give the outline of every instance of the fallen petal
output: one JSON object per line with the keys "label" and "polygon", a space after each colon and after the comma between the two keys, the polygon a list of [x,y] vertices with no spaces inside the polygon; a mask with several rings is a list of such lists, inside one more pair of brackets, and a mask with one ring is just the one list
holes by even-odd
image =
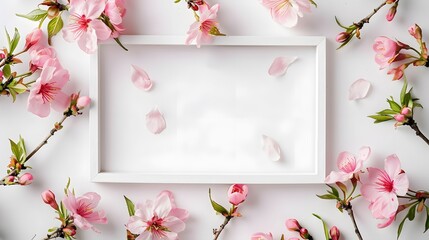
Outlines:
{"label": "fallen petal", "polygon": [[269,75],[272,76],[278,77],[284,75],[291,64],[297,60],[297,57],[279,57],[275,58],[268,71]]}
{"label": "fallen petal", "polygon": [[279,161],[281,157],[281,152],[280,147],[276,141],[269,137],[265,135],[262,135],[262,139],[263,151],[266,153],[270,160],[275,161]]}
{"label": "fallen petal", "polygon": [[162,113],[156,108],[155,108],[146,114],[146,126],[148,130],[154,134],[158,134],[162,132],[166,127],[166,123]]}
{"label": "fallen petal", "polygon": [[370,90],[371,84],[369,81],[362,79],[358,79],[350,86],[349,91],[349,100],[355,100],[365,98]]}
{"label": "fallen petal", "polygon": [[136,87],[145,91],[149,91],[152,88],[153,84],[147,73],[144,70],[137,66],[133,65],[132,66],[132,75],[131,79],[133,83]]}

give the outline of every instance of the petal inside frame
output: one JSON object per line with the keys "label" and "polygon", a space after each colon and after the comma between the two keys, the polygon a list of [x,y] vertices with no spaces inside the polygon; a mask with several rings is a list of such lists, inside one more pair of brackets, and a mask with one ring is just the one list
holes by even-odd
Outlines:
{"label": "petal inside frame", "polygon": [[262,135],[262,140],[263,150],[266,154],[270,160],[275,161],[279,161],[281,157],[281,152],[279,144],[273,139],[265,135]]}
{"label": "petal inside frame", "polygon": [[350,86],[349,91],[349,100],[353,100],[362,99],[366,97],[371,87],[371,83],[368,81],[364,79],[358,79]]}
{"label": "petal inside frame", "polygon": [[146,126],[148,130],[154,134],[158,134],[162,132],[166,127],[166,123],[163,114],[156,108],[155,108],[146,114]]}
{"label": "petal inside frame", "polygon": [[153,84],[153,83],[146,72],[141,68],[137,66],[133,65],[132,66],[132,74],[131,79],[134,85],[138,88],[145,91],[149,91],[152,88]]}
{"label": "petal inside frame", "polygon": [[275,58],[268,71],[269,75],[272,76],[278,77],[284,75],[291,64],[297,60],[297,57],[279,57]]}

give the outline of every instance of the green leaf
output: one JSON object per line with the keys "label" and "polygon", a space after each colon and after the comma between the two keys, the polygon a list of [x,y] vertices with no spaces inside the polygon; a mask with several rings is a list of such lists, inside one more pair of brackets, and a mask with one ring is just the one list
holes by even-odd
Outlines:
{"label": "green leaf", "polygon": [[38,21],[47,16],[47,14],[48,14],[46,10],[38,9],[36,9],[27,14],[16,14],[16,16],[22,17],[32,21]]}
{"label": "green leaf", "polygon": [[396,114],[396,112],[390,109],[385,109],[379,112],[376,113],[380,115],[385,115]]}
{"label": "green leaf", "polygon": [[404,224],[406,219],[407,219],[407,216],[405,216],[403,220],[401,222],[398,227],[397,234],[397,238],[398,240],[402,231],[403,227]]}
{"label": "green leaf", "polygon": [[423,108],[423,106],[419,103],[414,103],[414,106],[413,104],[414,108],[418,107]]}
{"label": "green leaf", "polygon": [[10,48],[11,37],[10,39],[10,34],[8,32],[6,28],[5,27],[6,38],[7,36],[7,41],[9,45]]}
{"label": "green leaf", "polygon": [[175,0],[174,3],[178,3],[182,0]]}
{"label": "green leaf", "polygon": [[15,28],[15,30],[12,40],[10,41],[9,50],[9,54],[13,54],[13,53],[16,48],[18,44],[20,39],[20,35],[17,28]]}
{"label": "green leaf", "polygon": [[413,205],[409,210],[407,216],[410,221],[413,221],[415,217],[416,210],[417,204]]}
{"label": "green leaf", "polygon": [[20,83],[16,84],[15,82],[15,85],[11,86],[9,86],[9,89],[13,89],[16,93],[20,94],[26,92],[27,88],[26,86]]}
{"label": "green leaf", "polygon": [[328,188],[329,186],[332,191],[333,192],[330,192],[331,194],[337,197],[339,197],[339,193],[337,189],[336,188],[332,186],[327,184]]}
{"label": "green leaf", "polygon": [[336,196],[332,194],[326,194],[322,195],[315,195],[318,197],[322,199],[328,200],[332,200],[332,199],[336,200],[340,200],[339,197]]}
{"label": "green leaf", "polygon": [[135,214],[135,206],[133,202],[124,195],[124,196],[126,203],[129,215],[130,216],[134,216]]}
{"label": "green leaf", "polygon": [[426,206],[425,205],[426,211],[426,216],[425,227],[424,234],[429,228],[429,208]]}
{"label": "green leaf", "polygon": [[9,89],[9,92],[12,97],[13,103],[14,101],[15,103],[17,94],[14,89]]}
{"label": "green leaf", "polygon": [[369,115],[371,116],[367,116],[377,121],[374,121],[374,123],[378,123],[391,120],[394,118],[392,116],[378,115]]}
{"label": "green leaf", "polygon": [[319,216],[318,215],[313,213],[312,215],[321,220],[323,225],[325,237],[326,239],[327,240],[331,239],[329,237],[329,232],[328,227],[325,221]]}
{"label": "green leaf", "polygon": [[407,93],[406,93],[404,97],[404,101],[403,105],[406,106],[411,102],[409,101],[413,102],[412,101],[411,93],[409,92]]}
{"label": "green leaf", "polygon": [[11,76],[11,68],[9,64],[7,64],[3,67],[3,71],[2,69],[4,77],[7,79]]}
{"label": "green leaf", "polygon": [[48,229],[48,232],[54,232],[58,229],[55,227]]}
{"label": "green leaf", "polygon": [[49,45],[51,45],[51,41],[52,37],[56,35],[63,27],[63,21],[61,17],[61,15],[59,15],[51,20],[48,24],[48,41]]}
{"label": "green leaf", "polygon": [[224,216],[225,216],[229,215],[228,211],[222,206],[214,201],[212,199],[211,194],[211,190],[209,187],[209,198],[212,206],[215,211],[223,215]]}
{"label": "green leaf", "polygon": [[13,140],[9,139],[10,143],[11,150],[13,154],[16,158],[18,160],[19,160],[21,153],[19,147]]}
{"label": "green leaf", "polygon": [[391,109],[397,113],[400,113],[401,111],[401,106],[394,101],[392,97],[392,100],[387,99],[387,100],[389,104]]}
{"label": "green leaf", "polygon": [[404,82],[400,95],[400,101],[402,106],[405,106],[408,101],[404,101],[405,97],[405,96],[407,92],[406,92],[408,85],[406,77],[404,77]]}
{"label": "green leaf", "polygon": [[312,0],[309,0],[311,4],[312,4],[316,7],[318,7],[318,6],[316,2]]}
{"label": "green leaf", "polygon": [[337,24],[338,25],[343,28],[348,30],[349,28],[344,26],[344,24],[343,26],[335,15],[335,20]]}

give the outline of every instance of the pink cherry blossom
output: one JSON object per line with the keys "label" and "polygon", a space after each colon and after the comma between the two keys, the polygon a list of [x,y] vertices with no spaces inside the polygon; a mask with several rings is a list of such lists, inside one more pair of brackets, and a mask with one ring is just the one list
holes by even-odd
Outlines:
{"label": "pink cherry blossom", "polygon": [[48,59],[44,65],[40,76],[33,85],[28,98],[27,110],[41,117],[46,117],[49,115],[51,106],[55,111],[61,112],[65,110],[68,106],[70,101],[70,97],[68,95],[61,91],[64,86],[69,80],[69,74],[67,70],[63,69],[58,60],[56,59]]}
{"label": "pink cherry blossom", "polygon": [[174,240],[178,239],[178,233],[182,232],[185,228],[185,222],[189,215],[187,211],[176,207],[172,193],[168,191],[162,191],[154,201],[147,200],[145,204],[137,204],[134,216],[130,217],[126,227],[131,233],[139,235],[135,240],[145,240],[149,239],[154,240]]}
{"label": "pink cherry blossom", "polygon": [[373,45],[373,49],[376,53],[375,58],[376,63],[380,66],[380,70],[386,67],[390,64],[390,59],[392,58],[399,52],[400,48],[398,44],[394,41],[386,37],[382,36],[381,37],[377,37],[374,44]]}
{"label": "pink cherry blossom", "polygon": [[248,191],[249,193],[249,187],[248,189],[247,185],[241,184],[234,184],[230,186],[228,190],[228,199],[230,203],[234,205],[238,205],[246,200],[247,196]]}
{"label": "pink cherry blossom", "polygon": [[396,155],[389,155],[385,161],[385,168],[384,170],[376,168],[368,168],[368,174],[362,180],[361,195],[370,202],[369,208],[371,211],[374,218],[381,219],[388,219],[388,223],[397,210],[399,205],[397,196],[403,196],[407,193],[409,185],[408,177],[401,169],[400,161]]}
{"label": "pink cherry blossom", "polygon": [[69,191],[63,202],[64,205],[69,212],[73,219],[75,225],[83,230],[87,230],[91,229],[96,232],[100,232],[91,224],[95,223],[102,224],[107,224],[107,219],[105,215],[104,211],[95,211],[95,207],[96,208],[101,198],[97,193],[91,192],[86,193],[82,196],[76,198],[74,194]]}
{"label": "pink cherry blossom", "polygon": [[273,237],[271,233],[265,233],[257,232],[259,233],[255,233],[251,236],[251,240],[273,240]]}
{"label": "pink cherry blossom", "polygon": [[30,52],[30,59],[31,57],[30,64],[30,71],[34,72],[38,70],[42,69],[43,65],[50,59],[51,59],[55,58],[56,54],[56,53],[55,49],[51,47],[47,47],[43,48],[39,47],[40,48],[33,47]]}
{"label": "pink cherry blossom", "polygon": [[108,17],[110,22],[113,26],[115,30],[112,33],[112,37],[114,38],[118,37],[120,33],[124,31],[125,29],[122,24],[123,18],[126,12],[125,4],[125,0],[107,0],[106,5],[104,12],[104,14]]}
{"label": "pink cherry blossom", "polygon": [[262,4],[271,11],[272,18],[278,23],[286,27],[292,27],[296,26],[298,21],[298,17],[303,17],[303,13],[307,13],[311,11],[311,4],[309,0],[262,0]]}
{"label": "pink cherry blossom", "polygon": [[193,23],[187,33],[188,35],[186,40],[186,44],[189,45],[194,39],[198,48],[203,44],[207,44],[211,42],[213,33],[216,33],[217,29],[217,13],[219,9],[219,4],[215,4],[215,5],[209,8],[200,8],[201,13],[199,17],[199,20]]}
{"label": "pink cherry blossom", "polygon": [[101,20],[97,19],[105,9],[106,5],[105,1],[99,0],[95,1],[87,0],[71,0],[70,5],[71,7],[69,11],[70,12],[69,23],[63,30],[63,37],[70,42],[77,41],[80,48],[87,53],[91,54],[95,52],[97,48],[97,40],[107,40],[111,35],[111,31]]}
{"label": "pink cherry blossom", "polygon": [[30,49],[30,48],[38,43],[41,38],[43,33],[41,29],[37,28],[36,28],[26,36],[26,41],[24,49],[26,50]]}
{"label": "pink cherry blossom", "polygon": [[337,161],[337,165],[339,172],[333,171],[325,178],[325,183],[330,184],[337,182],[344,182],[352,178],[354,174],[359,172],[362,169],[364,161],[366,161],[370,155],[371,151],[370,147],[362,147],[359,151],[359,155],[356,157],[348,152],[341,152],[338,156]]}

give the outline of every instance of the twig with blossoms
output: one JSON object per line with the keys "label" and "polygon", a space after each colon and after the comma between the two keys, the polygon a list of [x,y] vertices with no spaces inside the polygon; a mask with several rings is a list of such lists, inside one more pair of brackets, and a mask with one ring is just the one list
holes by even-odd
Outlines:
{"label": "twig with blossoms", "polygon": [[176,207],[175,199],[172,192],[164,190],[158,196],[154,202],[149,200],[144,204],[140,204],[135,205],[131,200],[124,196],[130,217],[127,224],[125,225],[127,230],[127,240],[141,240],[145,239],[162,240],[178,240],[178,234],[184,230],[186,225],[185,223],[189,216],[189,214],[187,210]]}
{"label": "twig with blossoms", "polygon": [[336,49],[340,49],[346,45],[355,37],[359,39],[361,38],[360,35],[361,30],[366,23],[369,23],[370,19],[382,8],[388,4],[390,5],[393,4],[390,8],[386,16],[386,19],[391,22],[396,14],[398,5],[400,0],[383,0],[383,2],[377,7],[367,16],[358,22],[354,23],[349,26],[344,26],[335,16],[335,19],[337,23],[341,28],[345,29],[345,31],[338,34],[336,38],[336,41],[342,44]]}
{"label": "twig with blossoms", "polygon": [[10,140],[12,155],[8,166],[7,175],[0,180],[0,185],[8,186],[17,184],[22,185],[27,185],[31,184],[33,180],[33,176],[29,173],[25,173],[19,177],[19,174],[24,170],[30,168],[27,163],[40,149],[48,143],[48,141],[55,133],[63,128],[63,122],[68,118],[72,116],[77,116],[82,114],[81,110],[88,106],[90,103],[89,97],[85,96],[80,97],[78,93],[71,95],[70,100],[70,104],[68,108],[64,111],[62,119],[54,124],[54,126],[49,133],[35,149],[31,153],[27,155],[27,153],[24,141],[22,138],[16,143],[14,141]]}
{"label": "twig with blossoms", "polygon": [[400,95],[400,102],[396,102],[391,96],[391,99],[386,99],[390,107],[389,109],[385,109],[379,112],[375,115],[370,115],[369,117],[375,120],[374,123],[379,123],[388,121],[392,120],[396,121],[395,123],[395,127],[406,125],[411,127],[421,139],[425,141],[425,143],[429,145],[429,140],[420,130],[417,123],[414,119],[414,109],[418,107],[422,108],[421,104],[416,101],[420,100],[417,98],[413,98],[411,94],[412,88],[408,90],[408,84],[406,79],[405,79]]}
{"label": "twig with blossoms", "polygon": [[216,213],[221,215],[225,217],[224,221],[218,229],[213,229],[213,233],[214,237],[213,240],[217,240],[222,232],[230,221],[232,219],[235,217],[241,217],[241,215],[238,211],[238,205],[242,203],[247,199],[248,189],[247,185],[239,184],[232,184],[228,190],[228,200],[232,205],[229,211],[224,207],[213,200],[211,195],[211,191],[209,188],[209,198],[212,206]]}
{"label": "twig with blossoms", "polygon": [[74,239],[77,229],[87,230],[91,229],[96,232],[100,231],[92,225],[94,223],[103,224],[107,224],[107,219],[103,210],[97,211],[95,210],[101,198],[96,192],[89,192],[79,197],[76,198],[74,188],[71,192],[69,189],[70,183],[70,178],[64,190],[65,198],[58,205],[55,195],[51,190],[47,190],[42,193],[42,197],[43,201],[54,209],[58,215],[58,219],[61,223],[60,227],[55,227],[48,230],[48,234],[43,240],[62,238],[69,240]]}
{"label": "twig with blossoms", "polygon": [[[371,149],[368,147],[362,147],[359,151],[359,153],[357,157],[348,152],[341,152],[337,159],[337,164],[339,171],[333,171],[329,174],[325,180],[325,182],[330,189],[327,194],[321,195],[317,195],[319,198],[329,200],[334,200],[337,202],[336,207],[340,212],[346,211],[348,214],[353,224],[358,239],[362,240],[363,238],[357,225],[352,206],[351,202],[357,198],[361,195],[354,195],[357,186],[360,178],[359,175],[361,172],[364,163],[369,157],[371,153]],[[349,192],[346,184],[344,184],[350,180],[353,189]],[[330,184],[335,184],[339,188],[342,193],[341,197],[336,187]]]}
{"label": "twig with blossoms", "polygon": [[[95,52],[97,48],[97,40],[103,41],[112,38],[125,50],[127,50],[122,44],[119,39],[119,35],[125,30],[122,24],[123,18],[126,12],[125,4],[125,0],[68,0],[67,3],[62,3],[58,0],[45,0],[38,6],[45,6],[47,9],[38,8],[27,14],[17,14],[17,16],[25,18],[29,20],[39,22],[38,28],[41,28],[44,22],[48,18],[50,20],[47,26],[48,38],[49,46],[51,42],[52,37],[58,34],[62,29],[64,40],[71,42],[76,41],[81,49],[90,55]],[[64,26],[62,15],[65,11],[71,12],[68,21],[68,25]]]}
{"label": "twig with blossoms", "polygon": [[37,45],[40,40],[42,33],[40,29],[36,29],[27,35],[25,45],[22,50],[16,53],[15,52],[20,40],[20,35],[19,31],[15,27],[14,35],[11,37],[6,29],[6,35],[8,44],[8,48],[4,48],[0,54],[0,95],[11,96],[14,102],[17,95],[24,93],[30,88],[32,82],[24,82],[24,79],[32,75],[35,72],[31,71],[25,73],[19,74],[16,72],[12,71],[12,66],[23,62],[17,57],[22,54],[29,51],[31,52],[33,48]]}
{"label": "twig with blossoms", "polygon": [[[419,45],[420,51],[402,42],[392,40],[386,37],[378,37],[375,41],[373,48],[376,53],[375,60],[380,67],[381,70],[388,66],[393,67],[386,73],[393,74],[393,80],[398,80],[402,78],[404,74],[404,70],[411,65],[418,66],[422,66],[429,67],[429,63],[428,52],[426,45],[426,43],[422,41],[422,31],[420,27],[416,24],[415,24],[409,28],[408,32],[415,38]],[[404,50],[410,50],[416,53],[418,56],[408,53],[404,53]],[[395,63],[401,63],[395,67]]]}
{"label": "twig with blossoms", "polygon": [[[217,13],[219,9],[219,3],[211,6],[204,0],[185,0],[187,4],[188,8],[192,10],[196,21],[192,24],[187,32],[188,36],[185,42],[188,45],[195,41],[198,48],[203,44],[209,44],[212,40],[212,36],[225,36],[225,34],[221,33],[218,27],[217,17]],[[175,4],[181,2],[181,0],[175,0]]]}

